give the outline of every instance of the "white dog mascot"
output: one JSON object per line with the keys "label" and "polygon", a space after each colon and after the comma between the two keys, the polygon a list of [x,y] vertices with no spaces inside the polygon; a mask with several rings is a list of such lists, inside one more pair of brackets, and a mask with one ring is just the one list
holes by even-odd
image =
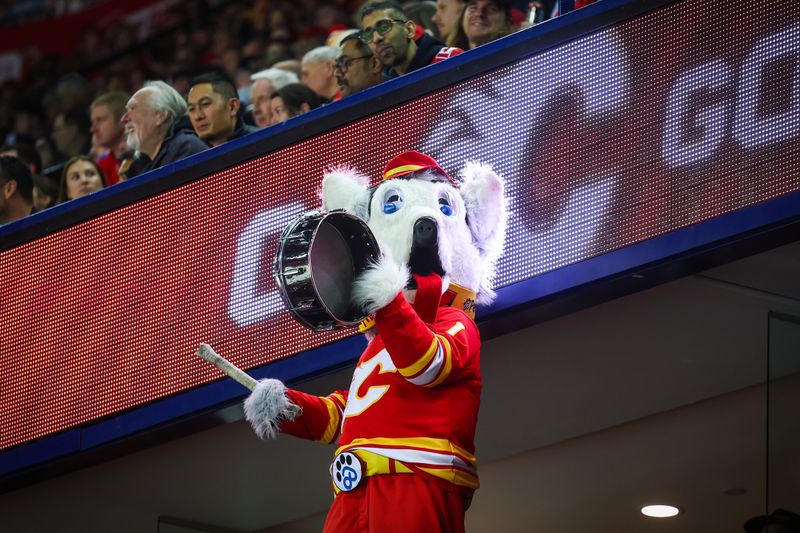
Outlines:
{"label": "white dog mascot", "polygon": [[323,210],[343,209],[366,220],[381,248],[381,258],[355,280],[353,300],[374,316],[374,327],[368,334],[371,340],[357,363],[349,391],[337,391],[323,398],[287,388],[280,380],[263,379],[245,402],[245,415],[260,437],[273,437],[279,432],[338,445],[330,470],[336,496],[324,525],[327,532],[464,531],[464,513],[478,484],[474,440],[481,389],[479,332],[473,320],[476,303],[489,303],[494,296],[490,284],[495,262],[503,248],[507,212],[502,179],[487,166],[469,162],[463,170],[460,188],[431,157],[417,152],[402,152],[386,166],[381,184],[369,189],[367,178],[349,169],[329,172],[323,180]]}

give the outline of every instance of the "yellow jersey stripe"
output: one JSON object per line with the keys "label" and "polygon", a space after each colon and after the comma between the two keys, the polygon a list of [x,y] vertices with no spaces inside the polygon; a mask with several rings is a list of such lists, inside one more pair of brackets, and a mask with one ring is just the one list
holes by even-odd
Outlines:
{"label": "yellow jersey stripe", "polygon": [[[365,477],[392,473],[397,474],[402,474],[413,473],[415,471],[402,462],[382,456],[370,451],[357,449],[350,451],[361,459],[365,467],[364,472]],[[473,489],[479,488],[479,480],[478,476],[457,468],[445,467],[440,468],[414,465],[419,470],[453,484]]]}
{"label": "yellow jersey stripe", "polygon": [[435,335],[430,346],[424,355],[418,359],[415,363],[404,368],[398,369],[398,371],[403,377],[407,378],[412,377],[420,373],[432,360],[437,352],[438,346]]}
{"label": "yellow jersey stripe", "polygon": [[419,469],[434,476],[444,479],[456,485],[463,486],[474,489],[479,489],[479,482],[478,477],[457,469],[436,469],[423,467],[419,467]]}
{"label": "yellow jersey stripe", "polygon": [[337,432],[340,422],[341,417],[339,409],[333,400],[325,397],[321,398],[328,410],[329,417],[329,421],[324,434],[320,441],[326,443],[331,443]]}
{"label": "yellow jersey stripe", "polygon": [[340,405],[340,408],[344,408],[346,401],[343,395],[339,393],[334,393],[328,396],[335,399],[339,401]]}

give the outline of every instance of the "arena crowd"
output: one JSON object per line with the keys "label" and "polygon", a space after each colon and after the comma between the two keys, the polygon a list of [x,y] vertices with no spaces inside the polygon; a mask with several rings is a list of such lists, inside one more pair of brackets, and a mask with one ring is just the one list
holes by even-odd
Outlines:
{"label": "arena crowd", "polygon": [[[160,20],[159,31],[141,42],[135,29],[122,22],[82,28],[79,44],[64,55],[43,54],[34,44],[22,47],[23,66],[21,79],[4,82],[0,90],[0,225],[96,191],[291,118],[321,106],[328,105],[386,81],[462,53],[558,15],[558,0],[413,0],[402,5],[382,0],[363,3],[357,0],[261,0],[222,2],[192,0],[176,4]],[[42,10],[0,9],[0,25],[23,24]],[[595,0],[575,0],[576,9]],[[28,2],[48,6],[54,2]]]}

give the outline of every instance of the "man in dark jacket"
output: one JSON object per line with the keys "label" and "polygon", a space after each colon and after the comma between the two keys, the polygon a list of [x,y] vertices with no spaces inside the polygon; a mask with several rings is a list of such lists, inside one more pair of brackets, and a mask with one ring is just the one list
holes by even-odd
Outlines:
{"label": "man in dark jacket", "polygon": [[224,75],[218,72],[209,72],[193,79],[190,83],[190,87],[187,98],[189,118],[197,136],[213,147],[257,130],[257,128],[244,124],[240,116],[241,103],[233,82]]}
{"label": "man in dark jacket", "polygon": [[407,17],[401,8],[393,2],[376,2],[365,4],[360,13],[361,26],[360,39],[366,43],[384,66],[383,77],[388,80],[459,54],[463,52],[460,48],[445,47],[440,41],[426,33]]}
{"label": "man in dark jacket", "polygon": [[208,146],[196,136],[186,115],[188,105],[177,91],[162,81],[148,81],[143,88],[136,92],[128,102],[125,113],[121,120],[125,128],[126,142],[131,148],[146,156],[150,161],[140,169],[141,174],[205,150]]}

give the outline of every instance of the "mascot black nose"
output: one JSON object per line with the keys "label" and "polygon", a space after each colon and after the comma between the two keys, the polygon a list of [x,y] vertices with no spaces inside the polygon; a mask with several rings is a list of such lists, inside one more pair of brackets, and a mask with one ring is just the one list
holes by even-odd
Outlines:
{"label": "mascot black nose", "polygon": [[437,244],[437,226],[435,220],[429,217],[423,217],[416,221],[413,228],[413,245],[424,248],[435,248]]}

